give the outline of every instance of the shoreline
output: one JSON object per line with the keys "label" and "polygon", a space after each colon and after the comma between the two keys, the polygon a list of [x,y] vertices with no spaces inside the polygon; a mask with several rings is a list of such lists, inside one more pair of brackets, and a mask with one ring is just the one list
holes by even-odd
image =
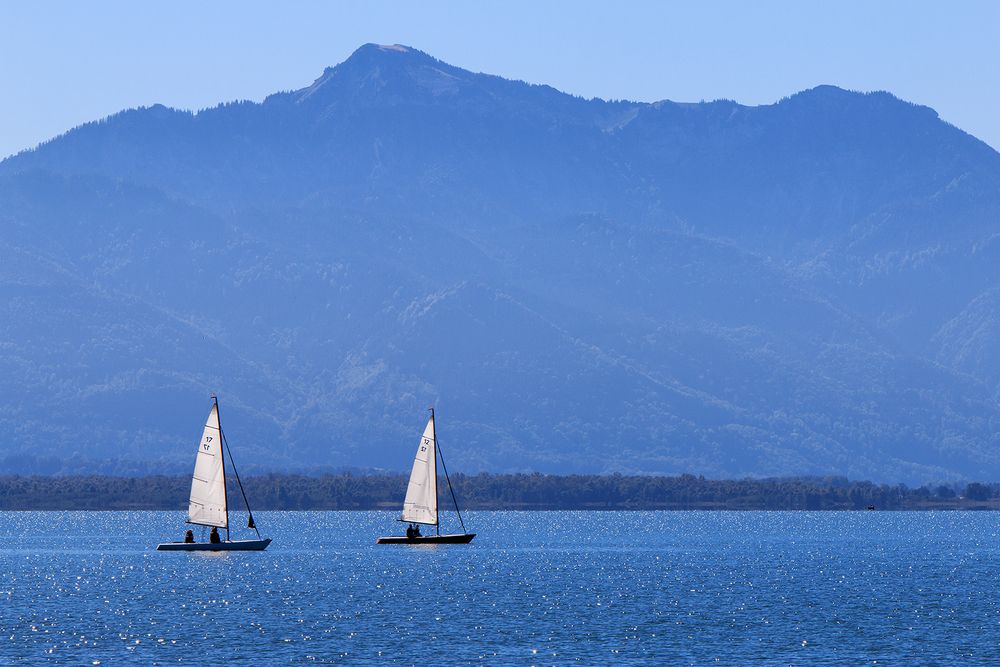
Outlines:
{"label": "shoreline", "polygon": [[[1000,511],[1000,483],[990,483],[912,488],[836,477],[711,480],[691,475],[667,476],[498,474],[481,473],[476,475],[455,474],[452,479],[462,510],[565,511],[866,511],[873,505],[876,511]],[[121,510],[180,511],[187,509],[191,476],[115,477],[74,475],[61,477],[33,476],[0,476],[0,510],[27,511]],[[284,511],[399,510],[406,489],[407,477],[401,474],[330,474],[313,476],[268,474],[244,478],[244,485],[255,511]],[[450,498],[442,494],[441,509],[447,511],[452,507]],[[239,502],[232,509],[239,512],[243,503]]]}
{"label": "shoreline", "polygon": [[[544,507],[519,508],[515,507],[493,508],[482,507],[463,509],[463,515],[467,512],[511,512],[534,513],[561,512],[593,512],[597,513],[626,512],[734,512],[788,513],[795,512],[843,513],[936,513],[994,512],[1000,510],[999,506],[971,506],[881,509],[872,510],[847,508],[813,509],[792,508],[781,509],[720,507],[680,507],[646,508],[625,507],[597,508],[576,507],[570,508]],[[87,513],[118,512],[185,512],[186,508],[121,507],[105,509],[65,507],[63,508],[0,508],[0,513],[52,513],[75,512]],[[254,509],[255,514],[279,512],[387,512],[398,513],[399,508],[384,508],[282,509]],[[245,513],[245,510],[231,510],[233,514]],[[449,513],[453,510],[440,510],[445,513]]]}

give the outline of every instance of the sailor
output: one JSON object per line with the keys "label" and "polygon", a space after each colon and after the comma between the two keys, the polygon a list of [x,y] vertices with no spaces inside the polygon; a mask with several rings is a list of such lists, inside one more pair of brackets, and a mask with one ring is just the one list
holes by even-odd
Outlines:
{"label": "sailor", "polygon": [[414,537],[421,537],[420,526],[415,524],[414,527]]}
{"label": "sailor", "polygon": [[412,524],[409,524],[406,530],[406,535],[407,539],[413,539],[414,537],[414,528]]}
{"label": "sailor", "polygon": [[217,527],[213,527],[210,533],[210,542],[213,544],[217,544],[221,543],[220,535],[219,535]]}
{"label": "sailor", "polygon": [[188,529],[185,534],[184,542],[189,544],[195,542],[193,531],[194,530]]}

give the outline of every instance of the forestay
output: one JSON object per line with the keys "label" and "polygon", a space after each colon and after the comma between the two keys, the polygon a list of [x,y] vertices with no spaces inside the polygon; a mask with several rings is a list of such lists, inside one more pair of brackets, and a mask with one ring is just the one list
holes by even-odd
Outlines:
{"label": "forestay", "polygon": [[217,403],[212,408],[205,425],[197,456],[192,483],[189,508],[189,523],[226,528],[228,523],[226,500],[225,476],[218,408]]}
{"label": "forestay", "polygon": [[437,511],[436,444],[433,414],[429,420],[419,444],[410,476],[401,519],[408,522],[435,525],[438,521]]}

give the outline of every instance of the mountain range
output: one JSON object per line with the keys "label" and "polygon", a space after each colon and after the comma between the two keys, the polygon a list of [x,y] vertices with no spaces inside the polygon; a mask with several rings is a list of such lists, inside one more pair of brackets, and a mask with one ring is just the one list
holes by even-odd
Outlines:
{"label": "mountain range", "polygon": [[429,405],[437,407],[440,440],[450,468],[467,472],[694,473],[712,477],[834,475],[916,483],[1000,476],[1000,153],[924,108],[883,92],[859,93],[822,85],[767,105],[586,100],[553,89],[455,68],[411,47],[366,45],[303,89],[193,112],[157,106],[129,110],[76,128],[0,164],[0,468],[6,472],[186,472],[214,391],[241,470],[407,469]]}

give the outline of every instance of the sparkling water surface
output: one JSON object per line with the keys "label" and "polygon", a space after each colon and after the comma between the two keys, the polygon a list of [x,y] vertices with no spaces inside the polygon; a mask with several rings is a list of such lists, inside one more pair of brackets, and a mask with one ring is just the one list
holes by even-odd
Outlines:
{"label": "sparkling water surface", "polygon": [[154,551],[157,542],[181,539],[184,515],[177,512],[0,512],[0,664],[278,664],[329,663],[466,664],[821,665],[1000,664],[1000,555],[996,513],[784,512],[468,512],[465,523],[479,535],[471,545],[414,546],[374,545],[377,535],[402,532],[393,512],[260,512],[257,523],[275,542],[263,553],[175,553]]}

